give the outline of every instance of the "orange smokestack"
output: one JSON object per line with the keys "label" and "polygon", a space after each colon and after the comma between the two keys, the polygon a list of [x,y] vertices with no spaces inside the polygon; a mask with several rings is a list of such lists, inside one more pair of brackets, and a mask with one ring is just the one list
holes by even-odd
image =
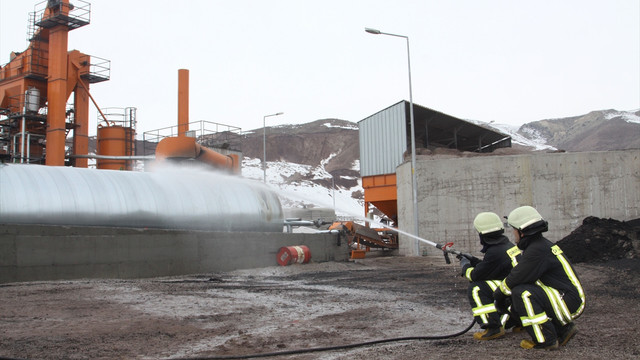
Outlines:
{"label": "orange smokestack", "polygon": [[189,70],[185,69],[179,69],[178,72],[178,136],[181,137],[186,136],[186,133],[189,129]]}

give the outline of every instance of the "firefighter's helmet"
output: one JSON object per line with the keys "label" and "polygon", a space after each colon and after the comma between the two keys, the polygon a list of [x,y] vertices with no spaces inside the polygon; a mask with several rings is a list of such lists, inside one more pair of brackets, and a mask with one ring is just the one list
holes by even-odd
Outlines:
{"label": "firefighter's helmet", "polygon": [[533,224],[537,223],[544,220],[537,210],[530,206],[522,206],[513,210],[508,216],[508,224],[514,228],[520,230],[522,230]]}
{"label": "firefighter's helmet", "polygon": [[504,230],[503,222],[498,215],[492,212],[480,212],[475,218],[473,223],[475,228],[481,236],[482,235],[492,233],[497,231]]}

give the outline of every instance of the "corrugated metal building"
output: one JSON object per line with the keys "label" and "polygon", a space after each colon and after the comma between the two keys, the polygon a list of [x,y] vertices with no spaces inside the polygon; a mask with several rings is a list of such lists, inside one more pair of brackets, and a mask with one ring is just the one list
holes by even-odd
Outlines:
{"label": "corrugated metal building", "polygon": [[[403,163],[405,153],[409,154],[411,150],[410,103],[402,100],[358,122],[359,128],[360,163],[365,202],[365,212],[369,211],[370,204],[374,206],[397,224],[396,167]],[[455,149],[462,151],[489,152],[497,148],[511,147],[511,138],[507,135],[492,130],[413,103],[416,144],[416,149],[441,147]]]}

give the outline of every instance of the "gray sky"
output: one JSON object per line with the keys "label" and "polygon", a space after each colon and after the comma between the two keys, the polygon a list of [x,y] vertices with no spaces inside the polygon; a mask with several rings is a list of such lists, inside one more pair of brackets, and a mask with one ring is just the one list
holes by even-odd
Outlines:
{"label": "gray sky", "polygon": [[[69,32],[69,48],[111,60],[111,81],[92,85],[91,93],[101,107],[138,107],[138,133],[177,124],[177,75],[180,68],[190,69],[190,121],[205,120],[240,127],[245,131],[262,127],[264,115],[284,111],[282,116],[267,118],[267,125],[304,123],[325,118],[337,118],[356,122],[403,99],[409,99],[406,41],[401,38],[364,33],[365,26],[410,37],[413,102],[461,118],[517,125],[543,119],[580,115],[601,109],[634,110],[640,108],[640,0],[445,0],[318,0],[208,0],[170,1],[92,0],[90,25]],[[0,0],[0,64],[8,63],[11,50],[22,51],[26,48],[27,19],[39,0]],[[91,108],[92,134],[95,134],[96,110]]]}

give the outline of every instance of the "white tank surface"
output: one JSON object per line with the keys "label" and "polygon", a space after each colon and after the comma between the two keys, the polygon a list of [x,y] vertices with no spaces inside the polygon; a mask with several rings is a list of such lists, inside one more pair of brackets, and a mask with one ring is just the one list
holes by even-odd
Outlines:
{"label": "white tank surface", "polygon": [[137,172],[34,165],[0,165],[0,224],[40,224],[175,229],[220,231],[242,231],[283,232],[283,211],[277,195],[259,182],[221,173],[191,168],[157,169],[153,172]]}

